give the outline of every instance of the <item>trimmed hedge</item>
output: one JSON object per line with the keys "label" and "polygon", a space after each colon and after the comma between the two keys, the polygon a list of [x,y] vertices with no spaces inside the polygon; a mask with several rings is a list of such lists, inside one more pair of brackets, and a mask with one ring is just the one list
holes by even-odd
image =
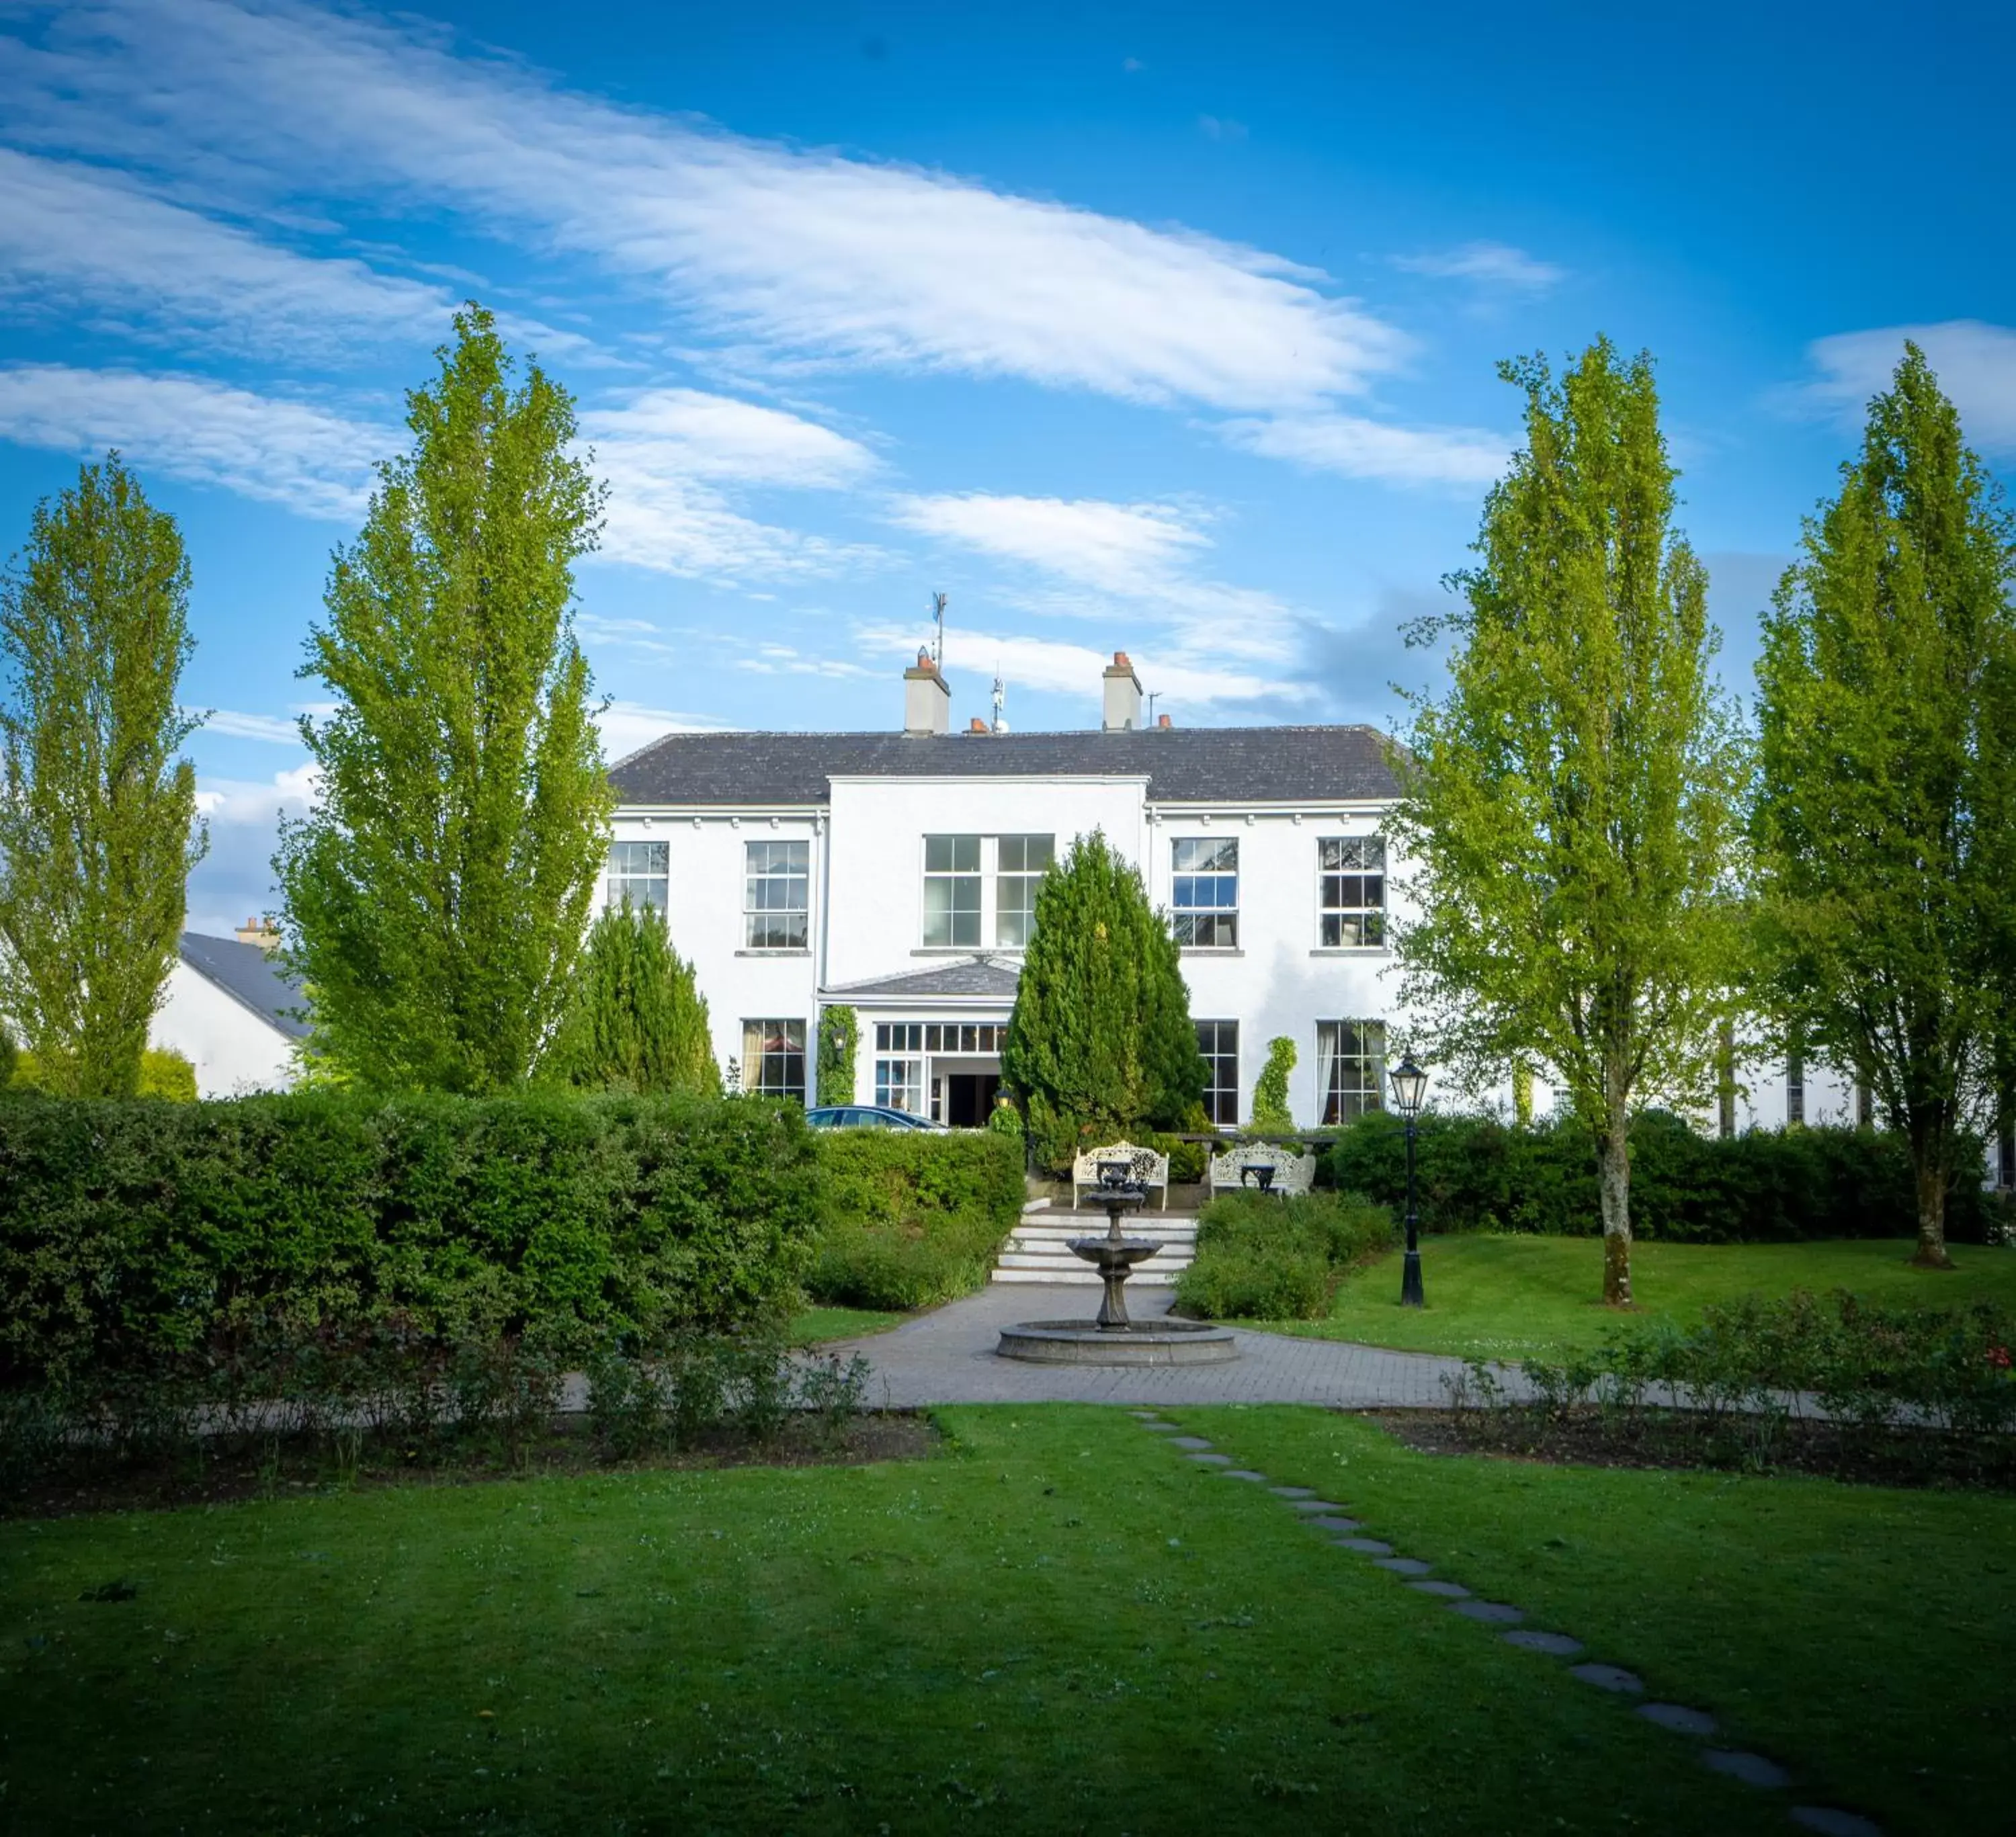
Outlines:
{"label": "trimmed hedge", "polygon": [[815,1132],[826,1221],[805,1284],[812,1297],[826,1303],[876,1309],[910,1309],[950,1299],[984,1284],[999,1246],[1018,1222],[1025,1191],[1021,1138],[989,1130],[961,1133],[851,1129]]}
{"label": "trimmed hedge", "polygon": [[1354,1265],[1389,1247],[1395,1239],[1394,1220],[1389,1210],[1356,1195],[1326,1192],[1283,1199],[1255,1193],[1229,1195],[1211,1201],[1201,1214],[1195,1261],[1178,1278],[1175,1304],[1181,1312],[1197,1318],[1314,1319],[1327,1317],[1337,1285]]}
{"label": "trimmed hedge", "polygon": [[0,1386],[198,1375],[242,1394],[285,1380],[305,1346],[401,1346],[423,1361],[499,1346],[536,1348],[543,1360],[572,1360],[605,1339],[730,1328],[789,1306],[817,1232],[815,1147],[795,1107],[755,1102],[550,1096],[373,1099],[341,1094],[311,1094],[192,1105],[54,1100],[0,1104]]}
{"label": "trimmed hedge", "polygon": [[[1633,1124],[1630,1204],[1634,1236],[1682,1242],[1759,1242],[1913,1236],[1917,1230],[1915,1195],[1906,1145],[1891,1132],[1819,1127],[1748,1132],[1726,1138],[1704,1134],[1672,1113],[1647,1111]],[[1440,1232],[1496,1231],[1570,1235],[1596,1235],[1601,1230],[1594,1152],[1587,1133],[1571,1121],[1522,1128],[1489,1116],[1425,1115],[1417,1123],[1417,1193],[1422,1228]],[[1388,1113],[1363,1116],[1341,1133],[1328,1157],[1334,1184],[1403,1210],[1406,1196],[1404,1124]],[[1970,1159],[1948,1196],[1947,1235],[1955,1242],[1985,1242],[1998,1217],[1995,1199],[1982,1190]]]}

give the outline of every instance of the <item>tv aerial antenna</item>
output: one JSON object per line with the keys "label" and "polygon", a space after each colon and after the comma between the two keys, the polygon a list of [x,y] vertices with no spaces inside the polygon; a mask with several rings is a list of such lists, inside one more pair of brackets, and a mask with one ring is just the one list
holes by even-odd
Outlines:
{"label": "tv aerial antenna", "polygon": [[992,692],[992,729],[998,734],[1007,732],[1004,718],[1005,695],[1005,680],[998,662],[993,681]]}
{"label": "tv aerial antenna", "polygon": [[936,627],[932,650],[932,661],[942,670],[943,664],[945,618],[949,597],[943,592],[934,592],[932,595],[932,617]]}

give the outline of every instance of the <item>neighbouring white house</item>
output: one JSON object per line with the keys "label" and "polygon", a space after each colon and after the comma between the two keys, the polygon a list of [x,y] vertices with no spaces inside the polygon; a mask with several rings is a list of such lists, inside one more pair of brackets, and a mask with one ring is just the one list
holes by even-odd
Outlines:
{"label": "neighbouring white house", "polygon": [[[950,688],[927,653],[904,673],[904,727],[882,733],[672,733],[620,762],[611,772],[618,796],[603,897],[660,907],[710,1003],[717,1056],[747,1090],[807,1097],[822,1008],[850,1005],[861,1023],[854,1101],[893,1105],[958,1125],[984,1121],[999,1081],[999,1054],[1042,871],[1095,828],[1142,871],[1151,900],[1172,918],[1210,1080],[1206,1108],[1220,1127],[1246,1120],[1272,1037],[1296,1042],[1291,1105],[1298,1127],[1337,1123],[1384,1104],[1388,1030],[1399,1014],[1388,922],[1400,916],[1384,822],[1398,789],[1380,732],[1359,725],[1191,728],[1143,724],[1142,685],[1125,653],[1103,670],[1102,726],[1081,732],[1013,733],[975,721],[967,732],[949,732]],[[1778,1066],[1768,1079],[1751,1072],[1731,1127],[1852,1120],[1856,1094],[1820,1069]]]}
{"label": "neighbouring white house", "polygon": [[290,1088],[296,1080],[296,1044],[310,1030],[299,1012],[305,1005],[299,989],[276,969],[272,954],[279,936],[271,926],[250,919],[233,938],[184,932],[149,1034],[151,1046],[178,1052],[194,1065],[199,1097],[223,1098]]}

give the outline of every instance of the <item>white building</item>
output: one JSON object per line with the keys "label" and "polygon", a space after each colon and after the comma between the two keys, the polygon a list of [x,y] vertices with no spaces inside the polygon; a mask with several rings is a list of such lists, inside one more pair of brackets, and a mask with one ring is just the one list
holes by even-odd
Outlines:
{"label": "white building", "polygon": [[268,932],[250,923],[234,939],[185,932],[149,1033],[150,1046],[176,1052],[193,1063],[200,1098],[225,1098],[290,1087],[296,1078],[295,1048],[309,1029],[297,1012],[304,1006],[301,992],[277,971],[269,955]]}
{"label": "white building", "polygon": [[[884,733],[683,733],[668,735],[613,768],[619,798],[604,897],[660,905],[711,1006],[717,1057],[750,1089],[809,1095],[820,1009],[851,1005],[862,1023],[854,1100],[892,1104],[960,1124],[984,1120],[999,1077],[999,1037],[1011,1009],[1035,889],[1044,868],[1095,828],[1143,872],[1150,898],[1173,919],[1201,1043],[1213,1073],[1206,1107],[1219,1124],[1246,1121],[1270,1039],[1285,1034],[1298,1048],[1290,1101],[1298,1127],[1338,1122],[1382,1102],[1387,1024],[1396,1007],[1397,980],[1386,928],[1397,907],[1382,825],[1397,789],[1381,733],[1360,725],[1144,729],[1139,679],[1123,652],[1103,673],[1101,728],[1067,732],[948,732],[950,690],[927,656],[905,672],[905,726]],[[1735,1128],[1863,1120],[1858,1093],[1823,1067],[1747,1069],[1730,1122]]]}

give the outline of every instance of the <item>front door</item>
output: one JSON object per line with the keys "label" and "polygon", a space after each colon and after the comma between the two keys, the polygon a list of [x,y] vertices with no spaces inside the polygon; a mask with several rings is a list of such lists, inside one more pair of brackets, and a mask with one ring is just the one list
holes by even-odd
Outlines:
{"label": "front door", "polygon": [[945,1104],[943,1120],[953,1127],[978,1127],[985,1125],[1001,1082],[999,1073],[948,1073],[945,1078]]}

